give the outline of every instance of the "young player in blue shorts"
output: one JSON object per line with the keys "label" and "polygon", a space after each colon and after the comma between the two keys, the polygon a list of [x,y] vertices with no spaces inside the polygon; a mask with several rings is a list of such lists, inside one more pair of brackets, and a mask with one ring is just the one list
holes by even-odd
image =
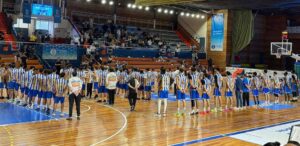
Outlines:
{"label": "young player in blue shorts", "polygon": [[201,81],[202,87],[202,92],[203,108],[203,112],[199,113],[203,115],[205,114],[208,114],[210,111],[210,99],[209,94],[211,90],[211,82],[208,78],[209,75],[206,73],[205,72],[204,77]]}
{"label": "young player in blue shorts", "polygon": [[200,81],[199,74],[200,73],[196,72],[196,68],[194,67],[191,68],[191,73],[189,75],[190,92],[191,103],[192,111],[191,110],[190,115],[193,115],[198,114],[199,108],[200,105],[199,102],[200,95],[199,97],[200,85]]}
{"label": "young player in blue shorts", "polygon": [[67,95],[67,90],[68,84],[67,80],[64,79],[65,75],[65,73],[61,73],[59,77],[55,83],[55,91],[56,91],[54,99],[53,114],[51,114],[55,116],[56,108],[58,103],[59,104],[60,102],[61,106],[61,112],[60,116],[64,116],[63,112],[64,108],[64,104],[65,98]]}
{"label": "young player in blue shorts", "polygon": [[291,82],[292,86],[292,96],[293,94],[292,102],[297,102],[299,93],[298,92],[298,86],[297,82],[298,84],[297,77],[294,73],[292,76],[292,84]]}
{"label": "young player in blue shorts", "polygon": [[102,102],[106,103],[106,96],[107,90],[105,84],[106,86],[106,80],[107,70],[106,72],[103,66],[102,66],[100,70],[98,72],[98,94],[99,100],[96,102]]}
{"label": "young player in blue shorts", "polygon": [[19,104],[21,100],[21,98],[19,94],[20,85],[22,81],[22,77],[23,77],[22,75],[24,74],[24,70],[22,66],[18,68],[15,68],[15,74],[14,72],[15,78],[14,90],[15,102],[13,103],[18,104]]}
{"label": "young player in blue shorts", "polygon": [[28,104],[27,107],[33,109],[34,105],[34,103],[35,99],[38,94],[40,88],[38,87],[40,87],[39,84],[39,70],[35,69],[28,83],[28,91],[29,89],[28,93],[29,91],[28,96],[28,100],[29,100],[27,104]]}
{"label": "young player in blue shorts", "polygon": [[288,74],[286,71],[284,74],[283,83],[283,87],[285,99],[284,103],[286,104],[290,103],[290,94],[292,94],[291,87],[290,78],[289,80]]}
{"label": "young player in blue shorts", "polygon": [[275,97],[275,102],[273,103],[278,104],[279,104],[280,100],[279,95],[280,97],[280,91],[281,83],[277,75],[277,72],[274,72],[273,75],[273,93]]}
{"label": "young player in blue shorts", "polygon": [[252,93],[254,100],[254,107],[257,108],[258,108],[260,104],[259,97],[260,80],[257,76],[257,73],[255,72],[253,73],[252,84]]}
{"label": "young player in blue shorts", "polygon": [[217,68],[215,69],[214,70],[214,84],[215,82],[214,92],[215,106],[214,110],[212,110],[213,112],[222,111],[223,111],[222,107],[221,94],[222,84],[223,78],[221,74],[219,73],[219,69]]}
{"label": "young player in blue shorts", "polygon": [[144,99],[142,100],[146,99],[144,97],[144,72],[145,71],[141,70],[140,71],[137,75],[137,79],[140,84],[140,87],[138,89],[138,101],[140,99]]}
{"label": "young player in blue shorts", "polygon": [[[186,102],[185,100],[188,87],[188,78],[187,78],[185,73],[182,67],[179,71],[179,73],[177,77],[176,77],[177,93],[177,111],[176,116],[184,115],[186,110]],[[183,111],[184,112],[180,113],[180,105],[181,101],[183,105]]]}
{"label": "young player in blue shorts", "polygon": [[264,70],[264,73],[262,77],[262,81],[263,93],[265,97],[265,102],[263,106],[267,106],[270,105],[270,99],[271,85],[271,81],[268,75],[268,71],[266,70]]}
{"label": "young player in blue shorts", "polygon": [[233,98],[233,92],[235,83],[233,78],[232,77],[231,73],[227,71],[226,74],[225,83],[226,81],[225,86],[225,92],[226,102],[225,111],[228,111],[233,110],[233,101],[232,96]]}
{"label": "young player in blue shorts", "polygon": [[146,69],[146,71],[144,75],[144,80],[145,80],[144,84],[145,100],[151,100],[151,96],[152,84],[152,74],[150,70],[151,69]]}
{"label": "young player in blue shorts", "polygon": [[[45,105],[46,105],[46,101],[48,101],[44,99],[46,95],[46,91],[48,90],[47,83],[48,85],[47,80],[47,70],[40,69],[38,76],[39,84],[39,90],[38,95],[37,106],[36,110],[39,111],[40,109],[40,105],[42,108],[43,110]],[[43,102],[42,104],[41,106],[41,102]]]}
{"label": "young player in blue shorts", "polygon": [[166,73],[166,72],[165,68],[161,68],[161,72],[159,77],[158,78],[158,96],[159,94],[158,103],[158,108],[157,115],[160,116],[161,116],[161,106],[163,100],[164,103],[164,107],[163,114],[164,118],[166,116],[167,106],[167,102],[169,91],[171,85],[170,82],[170,78]]}
{"label": "young player in blue shorts", "polygon": [[251,80],[249,76],[245,74],[244,73],[243,80],[243,96],[242,94],[243,100],[243,108],[241,109],[247,109],[245,108],[249,107],[250,103],[249,94],[249,92],[251,88]]}

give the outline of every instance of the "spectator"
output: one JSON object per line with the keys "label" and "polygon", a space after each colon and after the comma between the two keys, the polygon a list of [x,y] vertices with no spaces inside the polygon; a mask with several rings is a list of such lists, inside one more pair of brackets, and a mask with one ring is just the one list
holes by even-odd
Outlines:
{"label": "spectator", "polygon": [[37,41],[37,37],[35,32],[33,32],[30,36],[30,37],[29,41],[32,42],[36,42]]}
{"label": "spectator", "polygon": [[21,56],[21,63],[24,68],[27,68],[27,57],[24,52]]}

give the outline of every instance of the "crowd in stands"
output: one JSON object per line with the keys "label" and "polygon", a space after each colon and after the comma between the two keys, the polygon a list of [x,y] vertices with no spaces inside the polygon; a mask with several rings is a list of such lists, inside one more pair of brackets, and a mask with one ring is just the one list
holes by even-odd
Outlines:
{"label": "crowd in stands", "polygon": [[3,41],[4,39],[4,34],[1,30],[0,32],[0,41]]}

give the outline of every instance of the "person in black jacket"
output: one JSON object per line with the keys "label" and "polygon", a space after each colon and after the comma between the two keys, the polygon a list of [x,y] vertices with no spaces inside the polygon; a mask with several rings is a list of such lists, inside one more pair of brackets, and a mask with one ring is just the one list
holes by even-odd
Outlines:
{"label": "person in black jacket", "polygon": [[130,111],[134,111],[135,109],[137,97],[137,92],[140,85],[137,79],[136,80],[136,76],[132,76],[128,82],[129,92],[128,97],[129,103],[131,108]]}
{"label": "person in black jacket", "polygon": [[242,97],[243,89],[242,91],[243,87],[243,82],[241,78],[241,75],[238,75],[236,79],[235,85],[235,89],[236,97],[237,104],[236,107],[237,105],[237,110],[240,110],[243,106],[243,101]]}

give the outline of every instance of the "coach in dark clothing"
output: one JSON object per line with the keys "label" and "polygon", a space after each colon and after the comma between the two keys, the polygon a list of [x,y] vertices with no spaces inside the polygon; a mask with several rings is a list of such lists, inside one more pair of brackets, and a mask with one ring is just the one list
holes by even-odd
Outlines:
{"label": "coach in dark clothing", "polygon": [[131,108],[130,111],[134,111],[135,109],[136,102],[137,98],[137,91],[139,87],[139,83],[135,76],[133,76],[128,82],[129,92],[128,97],[129,103]]}
{"label": "coach in dark clothing", "polygon": [[243,86],[243,82],[241,78],[240,79],[240,75],[238,75],[236,79],[235,86],[236,99],[237,103],[237,108],[242,108],[243,104],[242,96]]}

